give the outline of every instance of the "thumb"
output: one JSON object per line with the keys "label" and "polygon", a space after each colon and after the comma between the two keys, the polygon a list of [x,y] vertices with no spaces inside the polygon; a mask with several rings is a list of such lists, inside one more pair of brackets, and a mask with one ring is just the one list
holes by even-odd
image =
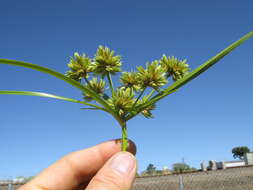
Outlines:
{"label": "thumb", "polygon": [[93,178],[90,182],[86,189],[87,190],[130,190],[132,185],[135,178],[136,173],[137,165],[135,157],[131,154],[127,152],[119,152],[110,158],[106,163],[98,172]]}

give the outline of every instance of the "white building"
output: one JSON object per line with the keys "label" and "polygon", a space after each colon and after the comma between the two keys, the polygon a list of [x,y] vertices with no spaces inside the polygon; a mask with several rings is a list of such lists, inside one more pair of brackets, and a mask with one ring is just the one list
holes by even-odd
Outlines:
{"label": "white building", "polygon": [[253,165],[253,152],[249,152],[251,153],[246,153],[245,156],[244,155],[246,165]]}

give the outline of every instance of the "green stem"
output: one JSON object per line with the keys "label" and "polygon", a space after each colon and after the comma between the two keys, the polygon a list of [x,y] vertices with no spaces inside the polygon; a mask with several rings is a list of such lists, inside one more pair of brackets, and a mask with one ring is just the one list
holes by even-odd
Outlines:
{"label": "green stem", "polygon": [[154,101],[152,97],[148,102],[147,102],[143,104],[137,106],[139,107],[135,108],[138,110],[136,111],[129,112],[131,113],[126,117],[125,116],[125,121],[127,121],[134,117],[134,116],[138,114],[146,108],[151,105],[155,103],[159,100],[166,96],[173,93],[177,91],[178,89],[165,93],[162,93],[164,91],[161,91],[161,97],[160,95],[159,97],[160,99],[157,99],[157,97]]}
{"label": "green stem", "polygon": [[140,99],[147,87],[144,87],[142,91],[137,98],[132,107],[132,111],[134,109],[136,104],[137,104],[138,100]]}
{"label": "green stem", "polygon": [[84,77],[85,82],[91,87],[90,82],[87,78],[88,77]]}
{"label": "green stem", "polygon": [[128,145],[127,132],[126,122],[125,122],[121,125],[122,129],[122,140],[121,151],[126,152],[127,150]]}
{"label": "green stem", "polygon": [[148,99],[150,99],[150,97],[154,94],[155,90],[153,89],[147,96]]}
{"label": "green stem", "polygon": [[107,78],[110,86],[111,94],[115,93],[114,92],[113,84],[110,73],[107,73]]}

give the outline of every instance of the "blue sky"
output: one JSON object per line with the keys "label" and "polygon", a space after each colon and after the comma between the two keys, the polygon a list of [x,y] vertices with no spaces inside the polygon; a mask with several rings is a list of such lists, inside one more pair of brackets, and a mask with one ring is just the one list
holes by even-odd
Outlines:
{"label": "blue sky", "polygon": [[[96,0],[50,1],[28,0],[24,1],[10,0],[1,2],[0,23],[0,57],[25,61],[48,67],[63,73],[67,70],[67,64],[71,55],[76,51],[93,56],[99,45],[107,45],[122,56],[124,70],[134,69],[136,65],[143,65],[148,61],[159,59],[162,54],[173,55],[182,59],[186,58],[191,68],[195,68],[249,31],[253,30],[253,2],[249,0],[239,1],[232,0],[216,1],[190,1],[176,0],[136,1]],[[172,164],[183,160],[192,166],[199,167],[200,162],[211,160],[233,160],[231,149],[236,146],[244,145],[253,149],[252,133],[253,91],[252,87],[253,53],[253,39],[250,39],[205,73],[174,94],[160,101],[154,114],[155,118],[150,120],[140,117],[136,117],[128,123],[129,136],[136,144],[138,149],[137,158],[139,162],[139,171],[143,171],[150,162],[160,169],[165,165],[170,168]],[[27,176],[35,175],[40,171],[67,153],[92,146],[103,141],[121,137],[120,129],[116,122],[110,116],[100,112],[79,110],[79,105],[46,98],[0,95],[0,178],[11,178],[22,175]],[[23,68],[5,65],[0,65],[0,90],[25,90],[45,92],[74,98],[81,99],[81,93],[71,86],[59,80],[42,73]]]}

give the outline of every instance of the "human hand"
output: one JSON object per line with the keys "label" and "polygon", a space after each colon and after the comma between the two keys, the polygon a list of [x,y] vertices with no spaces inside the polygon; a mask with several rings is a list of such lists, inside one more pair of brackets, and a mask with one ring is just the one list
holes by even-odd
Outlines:
{"label": "human hand", "polygon": [[121,146],[120,140],[111,140],[87,149],[71,153],[67,155],[43,171],[36,177],[32,180],[20,188],[19,190],[90,190],[130,190],[136,174],[137,166],[135,158],[131,153],[136,154],[136,148],[133,142],[129,141],[129,152],[120,152]]}

